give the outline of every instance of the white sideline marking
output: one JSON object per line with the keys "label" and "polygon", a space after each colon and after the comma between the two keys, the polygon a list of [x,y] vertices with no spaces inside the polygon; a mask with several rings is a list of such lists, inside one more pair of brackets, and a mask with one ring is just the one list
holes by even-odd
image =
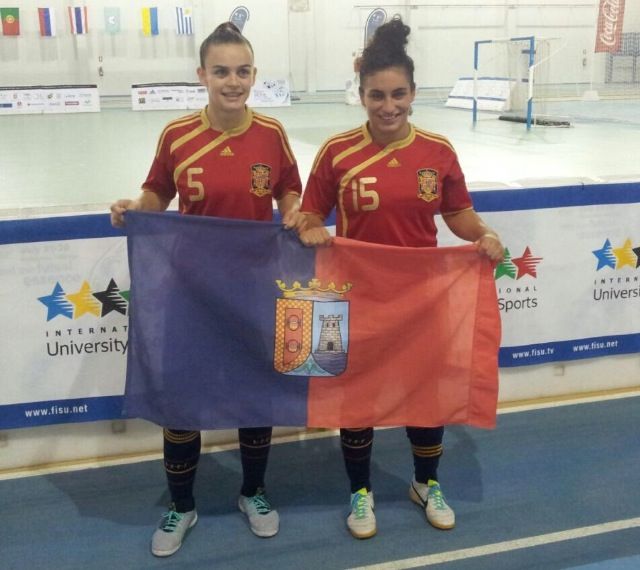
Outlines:
{"label": "white sideline marking", "polygon": [[545,534],[475,547],[398,560],[353,568],[349,570],[403,570],[484,556],[576,539],[633,528],[640,527],[640,517],[627,519],[589,526],[558,532]]}

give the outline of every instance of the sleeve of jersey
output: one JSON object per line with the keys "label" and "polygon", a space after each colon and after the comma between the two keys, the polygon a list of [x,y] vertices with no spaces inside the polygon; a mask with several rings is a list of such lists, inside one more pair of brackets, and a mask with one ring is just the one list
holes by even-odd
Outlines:
{"label": "sleeve of jersey", "polygon": [[160,140],[157,151],[146,179],[142,186],[143,191],[151,191],[166,199],[171,200],[175,197],[177,190],[173,180],[170,158],[168,137],[164,136]]}
{"label": "sleeve of jersey", "polygon": [[283,198],[288,194],[297,194],[299,197],[302,192],[302,182],[300,179],[300,174],[298,171],[298,165],[296,162],[292,162],[284,155],[282,162],[282,170],[280,173],[280,179],[277,186],[274,190],[273,196],[277,201]]}
{"label": "sleeve of jersey", "polygon": [[467,188],[464,175],[458,161],[457,156],[453,153],[451,165],[443,180],[442,199],[440,210],[442,214],[451,214],[460,211],[472,208],[473,204]]}
{"label": "sleeve of jersey", "polygon": [[307,182],[303,196],[301,211],[303,212],[316,214],[320,216],[324,219],[327,218],[335,206],[337,198],[337,188],[335,182],[331,165],[332,160],[330,153],[325,152],[323,156],[317,157]]}

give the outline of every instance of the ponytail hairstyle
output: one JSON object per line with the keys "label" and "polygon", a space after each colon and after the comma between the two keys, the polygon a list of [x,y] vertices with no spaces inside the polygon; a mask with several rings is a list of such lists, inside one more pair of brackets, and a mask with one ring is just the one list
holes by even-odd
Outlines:
{"label": "ponytail hairstyle", "polygon": [[236,44],[243,44],[247,46],[251,52],[252,56],[254,55],[253,49],[251,44],[241,33],[239,29],[236,25],[230,22],[224,22],[215,28],[215,29],[202,43],[199,51],[201,68],[204,68],[205,64],[204,61],[209,47],[213,45]]}
{"label": "ponytail hairstyle", "polygon": [[398,16],[378,28],[369,44],[364,50],[359,62],[360,90],[363,90],[364,80],[367,76],[392,67],[404,68],[412,90],[415,90],[414,71],[414,63],[411,57],[407,54],[406,49],[410,32],[410,27],[404,24]]}

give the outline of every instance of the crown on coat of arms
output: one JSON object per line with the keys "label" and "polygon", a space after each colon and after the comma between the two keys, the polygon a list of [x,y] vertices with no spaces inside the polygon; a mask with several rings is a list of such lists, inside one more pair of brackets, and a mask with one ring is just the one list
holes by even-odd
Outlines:
{"label": "crown on coat of arms", "polygon": [[336,287],[335,282],[330,282],[324,287],[319,279],[315,278],[308,281],[308,287],[303,287],[299,281],[294,281],[290,287],[287,287],[286,283],[280,280],[276,280],[276,284],[281,291],[284,298],[294,299],[299,298],[305,298],[310,296],[319,297],[323,297],[329,299],[338,299],[343,297],[352,287],[352,283],[346,283],[340,288]]}

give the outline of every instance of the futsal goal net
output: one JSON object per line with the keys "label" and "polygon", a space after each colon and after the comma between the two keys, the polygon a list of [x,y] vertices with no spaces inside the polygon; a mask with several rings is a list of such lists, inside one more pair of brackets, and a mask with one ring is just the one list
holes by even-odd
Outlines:
{"label": "futsal goal net", "polygon": [[549,78],[554,55],[562,49],[562,42],[558,39],[525,36],[521,37],[481,40],[474,42],[474,72],[472,77],[462,78],[457,82],[447,101],[447,106],[472,108],[474,125],[478,120],[488,117],[523,123],[528,129],[535,125],[558,126],[570,126],[568,117],[553,115],[546,108],[547,91],[550,83]]}

